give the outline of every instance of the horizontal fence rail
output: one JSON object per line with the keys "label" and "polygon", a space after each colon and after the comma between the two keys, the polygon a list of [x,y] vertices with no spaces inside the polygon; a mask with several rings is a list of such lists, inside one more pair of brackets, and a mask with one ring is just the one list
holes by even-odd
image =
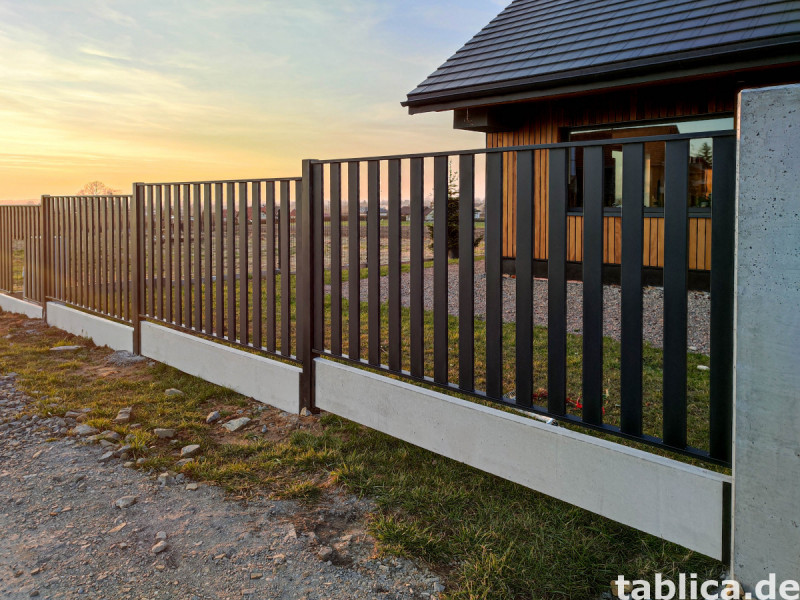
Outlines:
{"label": "horizontal fence rail", "polygon": [[[310,161],[304,209],[310,217],[311,255],[306,260],[313,313],[307,338],[314,348],[309,356],[328,356],[476,398],[543,415],[722,464],[730,463],[731,393],[732,271],[724,266],[733,262],[733,135],[728,131],[681,135],[340,160]],[[712,372],[689,368],[687,345],[690,141],[696,138],[713,138],[713,227],[710,316]],[[659,347],[642,340],[654,324],[643,321],[644,222],[645,143],[664,144],[665,167],[663,297],[658,301]],[[604,163],[604,147],[613,145],[621,150],[621,218],[619,306],[603,306],[609,290],[603,284],[605,224],[603,198],[605,179],[614,175]],[[568,152],[581,147],[583,165],[582,284],[577,289],[567,283],[568,190],[576,181]],[[546,188],[547,274],[545,279],[534,279],[534,240],[537,217],[533,190]],[[504,223],[513,218],[516,225],[515,279],[503,276]],[[568,330],[568,317],[581,308],[578,337]],[[348,226],[366,204],[365,228]],[[483,198],[485,221],[475,220],[476,198]],[[606,326],[618,320],[618,340],[608,340]],[[423,205],[432,201],[433,223],[423,218]],[[517,201],[513,213],[504,201],[510,191]],[[323,225],[332,227],[330,236],[319,236]],[[361,267],[361,249],[366,247],[366,270]],[[515,165],[511,178],[507,165]]]}
{"label": "horizontal fence rail", "polygon": [[296,178],[143,184],[134,185],[141,230],[138,268],[141,282],[139,312],[142,317],[286,359],[296,360],[295,277],[297,242],[294,232],[295,207],[301,180]]}
{"label": "horizontal fence rail", "polygon": [[[729,131],[304,162],[302,177],[133,184],[132,196],[43,196],[41,207],[0,207],[0,290],[39,302],[50,299],[133,325],[135,351],[143,318],[302,366],[299,406],[315,409],[313,359],[323,355],[477,400],[541,415],[723,465],[730,464],[732,399],[734,194],[735,139]],[[696,140],[710,140],[713,161],[703,174],[710,189],[702,217],[689,206],[689,189],[697,185]],[[703,266],[710,266],[710,301],[689,290],[688,273],[701,263],[691,250],[699,246],[697,219],[714,222],[703,230]],[[692,350],[689,333],[708,327],[711,349]],[[643,269],[657,264],[662,284],[655,290],[644,287]],[[664,170],[649,172],[651,144],[657,144]],[[648,189],[659,190],[660,214],[646,207]],[[619,269],[620,286],[607,285],[604,269]],[[507,245],[514,243],[513,277],[506,275]],[[580,226],[570,203],[580,189]],[[567,281],[578,259],[582,281]],[[653,219],[657,219],[658,248],[651,249]]]}

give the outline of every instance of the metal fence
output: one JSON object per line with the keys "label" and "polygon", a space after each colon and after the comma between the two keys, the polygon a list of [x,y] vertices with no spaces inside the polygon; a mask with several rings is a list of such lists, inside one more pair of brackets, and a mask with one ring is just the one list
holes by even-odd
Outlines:
{"label": "metal fence", "polygon": [[[0,207],[0,289],[40,302],[48,298],[133,324],[137,350],[140,320],[147,319],[302,365],[300,405],[314,409],[314,357],[327,356],[488,402],[541,415],[722,464],[729,464],[731,451],[735,139],[730,131],[692,134],[421,154],[303,162],[303,178],[287,178],[134,184],[133,196],[43,197],[42,207]],[[689,242],[688,171],[690,138],[714,138],[710,323],[710,370],[699,374],[687,356]],[[644,143],[665,143],[663,303],[653,324],[643,318]],[[603,145],[622,144],[621,270],[620,305],[610,316],[604,281],[604,180]],[[572,147],[583,147],[582,284],[568,293],[568,188],[576,183],[567,158]],[[547,222],[547,278],[534,279],[536,228]],[[515,226],[514,278],[503,276],[503,236],[510,219]],[[661,327],[659,347],[643,343],[645,328]],[[605,328],[609,319],[619,319],[619,341],[607,338]],[[580,307],[580,336],[568,329],[568,316]],[[485,222],[475,220],[476,198],[485,198]],[[433,221],[426,220],[424,208],[429,197],[433,203]],[[545,189],[546,203],[533,201]],[[514,196],[514,210],[503,200]],[[514,162],[513,179],[505,167]],[[534,161],[545,152],[547,163]]]}
{"label": "metal fence", "polygon": [[296,357],[295,339],[293,258],[297,243],[291,231],[292,222],[291,207],[298,197],[300,182],[297,178],[134,184],[139,236],[138,265],[140,271],[139,312],[143,317],[287,359]]}
{"label": "metal fence", "polygon": [[40,243],[41,229],[40,231],[41,218],[39,206],[0,206],[0,290],[9,294],[21,294],[23,298],[38,302],[43,298],[41,280],[39,276],[42,260]]}
{"label": "metal fence", "polygon": [[[622,143],[621,338],[618,345],[604,341],[603,228],[603,146],[620,140],[539,145],[497,149],[308,162],[304,171],[311,222],[303,224],[302,238],[313,241],[301,258],[304,272],[313,274],[302,293],[309,323],[305,361],[322,354],[452,391],[721,463],[730,462],[732,356],[734,139],[729,131],[698,134],[637,138]],[[687,346],[688,190],[689,140],[706,136],[714,139],[713,267],[711,273],[711,379],[691,378],[695,389],[688,388]],[[665,262],[663,272],[663,344],[659,351],[643,348],[643,238],[644,142],[666,143]],[[575,146],[584,148],[584,191],[582,337],[567,335],[567,236],[568,150]],[[438,241],[448,236],[447,207],[450,173],[457,172],[459,197],[458,232],[460,255],[457,265],[449,264],[446,244],[434,243],[432,268],[425,265],[423,202],[430,189],[434,207],[433,238]],[[534,191],[546,177],[548,238],[547,279],[534,282]],[[503,223],[508,218],[516,219],[515,281],[502,276]],[[344,238],[336,224],[346,211],[354,219],[363,196],[369,204],[365,235],[350,227],[348,256],[343,255]],[[410,193],[410,264],[406,269],[401,262],[401,197]],[[476,188],[485,198],[485,249],[482,258],[474,250]],[[534,290],[546,285],[546,322],[535,328]],[[364,282],[358,269],[343,269],[343,263],[355,264],[362,241],[366,242],[368,271]],[[388,199],[388,243],[382,240],[379,208],[383,197]],[[328,204],[333,227],[329,245],[322,242],[323,215]],[[643,373],[659,371],[658,390],[643,389]],[[548,173],[534,172],[536,151],[548,153]],[[515,215],[503,203],[506,185],[514,185]],[[516,180],[504,178],[504,161],[516,163]],[[388,269],[380,270],[384,253],[388,256]],[[503,316],[512,308],[515,314],[509,323]]]}
{"label": "metal fence", "polygon": [[44,282],[48,298],[100,315],[128,322],[133,321],[131,299],[133,289],[131,260],[132,244],[131,217],[131,195],[112,195],[108,196],[43,196],[41,209],[45,226],[43,251],[47,259]]}

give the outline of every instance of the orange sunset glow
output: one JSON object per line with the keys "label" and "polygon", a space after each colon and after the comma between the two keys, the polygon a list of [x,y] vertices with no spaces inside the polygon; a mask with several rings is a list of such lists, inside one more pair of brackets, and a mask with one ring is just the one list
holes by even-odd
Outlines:
{"label": "orange sunset glow", "polygon": [[74,194],[88,181],[99,180],[126,194],[132,182],[300,175],[300,160],[483,146],[483,136],[453,130],[451,113],[411,116],[400,105],[406,94],[507,2],[488,0],[428,2],[378,2],[374,0],[351,0],[334,4],[315,0],[293,4],[281,2],[108,2],[69,0],[62,2],[5,2],[0,4],[0,74],[3,84],[0,94],[0,201],[31,202],[44,194]]}

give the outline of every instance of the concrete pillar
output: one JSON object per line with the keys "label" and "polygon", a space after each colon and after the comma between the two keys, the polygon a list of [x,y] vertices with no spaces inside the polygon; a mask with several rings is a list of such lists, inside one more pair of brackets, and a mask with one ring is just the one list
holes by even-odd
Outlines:
{"label": "concrete pillar", "polygon": [[733,573],[748,591],[759,581],[775,572],[778,582],[789,579],[800,580],[800,84],[742,91],[739,102],[739,136],[737,170],[737,208],[735,378]]}

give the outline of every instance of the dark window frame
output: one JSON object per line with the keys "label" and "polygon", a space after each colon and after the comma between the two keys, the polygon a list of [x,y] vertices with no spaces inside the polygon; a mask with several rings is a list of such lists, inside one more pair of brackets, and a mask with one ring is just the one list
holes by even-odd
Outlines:
{"label": "dark window frame", "polygon": [[[564,142],[572,141],[570,135],[596,131],[610,131],[622,129],[632,129],[663,125],[677,125],[684,123],[713,120],[732,119],[735,129],[736,116],[734,112],[727,111],[718,113],[707,113],[682,117],[667,117],[663,118],[585,125],[559,128],[559,141]],[[711,218],[711,206],[708,207],[689,207],[689,215],[695,218]],[[652,207],[644,206],[644,215],[650,218],[664,218],[664,207]],[[621,216],[621,207],[613,206],[605,206],[602,215],[611,217],[616,216]],[[583,216],[583,206],[576,207],[567,206],[567,216]],[[616,141],[620,144],[624,143],[624,138],[608,138]],[[578,185],[583,185],[581,180]],[[703,139],[699,135],[698,139]]]}

